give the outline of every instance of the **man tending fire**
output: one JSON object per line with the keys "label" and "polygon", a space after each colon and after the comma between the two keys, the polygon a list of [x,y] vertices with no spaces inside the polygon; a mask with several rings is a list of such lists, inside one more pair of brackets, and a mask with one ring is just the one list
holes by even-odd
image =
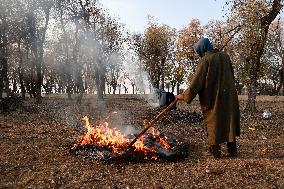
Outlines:
{"label": "man tending fire", "polygon": [[230,157],[235,157],[237,153],[236,136],[240,136],[240,118],[238,98],[235,86],[233,70],[229,56],[225,53],[212,48],[212,45],[208,38],[201,38],[194,46],[195,50],[201,58],[197,66],[197,68],[189,87],[183,92],[185,93],[176,96],[176,100],[183,100],[190,104],[198,93],[200,103],[204,117],[204,122],[207,129],[209,148],[209,152],[216,158],[221,158],[221,149],[220,144],[227,141],[227,149]]}

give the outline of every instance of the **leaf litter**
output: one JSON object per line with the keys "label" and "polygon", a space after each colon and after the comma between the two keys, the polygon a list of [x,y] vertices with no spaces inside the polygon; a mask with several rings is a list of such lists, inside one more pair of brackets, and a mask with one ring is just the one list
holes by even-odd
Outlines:
{"label": "leaf litter", "polygon": [[[31,100],[25,101],[24,105],[26,108],[0,115],[0,144],[1,148],[0,165],[0,188],[129,188],[237,188],[284,188],[284,182],[284,101],[257,101],[258,113],[253,116],[249,116],[241,111],[241,135],[238,141],[239,153],[238,158],[230,158],[226,156],[225,145],[222,145],[222,159],[216,160],[208,155],[206,134],[198,101],[194,101],[191,105],[179,103],[177,110],[173,110],[154,126],[158,130],[171,135],[184,138],[189,141],[189,156],[182,161],[172,162],[111,163],[105,163],[98,160],[86,159],[69,153],[68,148],[72,142],[76,141],[85,132],[81,120],[82,116],[88,114],[96,119],[113,111],[118,111],[124,124],[129,125],[138,130],[142,129],[144,118],[150,119],[158,113],[159,109],[151,107],[144,100],[131,95],[110,96],[106,98],[103,112],[98,108],[93,98],[86,98],[81,106],[77,106],[75,102],[60,98],[45,98],[42,105],[37,105]],[[262,112],[267,109],[272,113],[272,118],[263,120]],[[245,101],[241,101],[241,110],[244,109]]]}

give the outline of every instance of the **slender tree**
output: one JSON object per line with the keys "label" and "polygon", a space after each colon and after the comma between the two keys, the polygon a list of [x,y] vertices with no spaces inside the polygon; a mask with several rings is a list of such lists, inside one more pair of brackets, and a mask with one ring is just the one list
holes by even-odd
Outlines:
{"label": "slender tree", "polygon": [[238,34],[239,43],[241,43],[243,47],[243,51],[244,59],[248,73],[249,80],[248,87],[248,101],[245,109],[251,113],[256,112],[255,99],[256,101],[257,82],[259,78],[259,74],[261,66],[261,62],[260,60],[264,50],[265,45],[266,45],[268,30],[271,23],[276,17],[279,13],[282,8],[283,4],[283,0],[263,1],[249,0],[245,1],[235,0],[230,2],[232,6],[230,19],[235,21],[242,28]]}

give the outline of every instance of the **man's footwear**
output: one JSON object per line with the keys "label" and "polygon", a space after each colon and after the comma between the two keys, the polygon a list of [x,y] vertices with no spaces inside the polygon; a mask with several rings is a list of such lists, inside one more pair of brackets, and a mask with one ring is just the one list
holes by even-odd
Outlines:
{"label": "man's footwear", "polygon": [[227,142],[227,148],[229,157],[236,157],[238,155],[237,152],[237,147],[236,142]]}
{"label": "man's footwear", "polygon": [[209,151],[213,156],[215,159],[221,158],[221,149],[220,145],[210,145],[209,150]]}

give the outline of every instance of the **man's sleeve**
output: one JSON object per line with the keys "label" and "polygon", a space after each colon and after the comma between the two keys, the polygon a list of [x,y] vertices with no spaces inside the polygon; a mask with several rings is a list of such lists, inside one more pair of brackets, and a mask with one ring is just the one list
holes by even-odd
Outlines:
{"label": "man's sleeve", "polygon": [[204,87],[207,73],[208,63],[204,60],[203,60],[198,63],[197,68],[195,72],[192,80],[189,87],[185,90],[184,95],[184,101],[188,102],[186,103],[191,103],[191,102],[195,97]]}

